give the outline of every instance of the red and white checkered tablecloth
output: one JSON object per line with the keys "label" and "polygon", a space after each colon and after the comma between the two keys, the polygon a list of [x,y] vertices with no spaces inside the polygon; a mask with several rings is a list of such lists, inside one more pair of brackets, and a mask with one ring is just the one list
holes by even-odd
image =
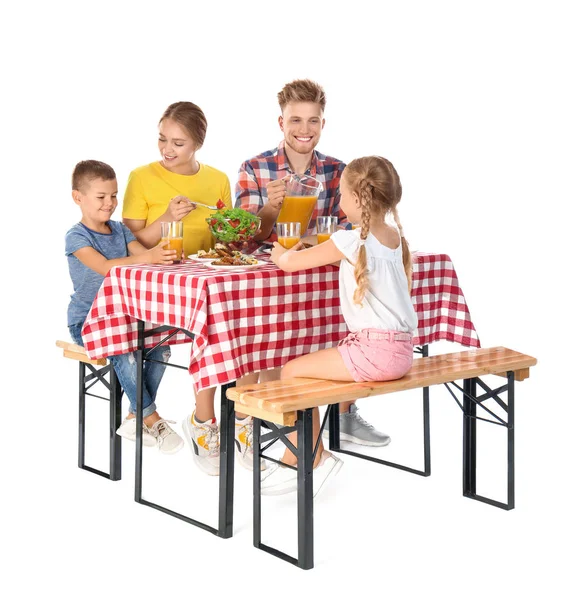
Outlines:
{"label": "red and white checkered tablecloth", "polygon": [[[94,359],[137,350],[137,319],[144,320],[146,330],[162,324],[182,328],[195,334],[188,365],[197,390],[229,382],[249,373],[281,366],[292,358],[336,345],[348,332],[340,311],[338,288],[338,267],[330,266],[288,274],[281,271],[272,263],[250,270],[213,270],[200,263],[191,261],[172,267],[144,265],[113,268],[105,278],[83,327],[82,335],[87,354]],[[420,346],[441,339],[476,347],[480,344],[452,263],[448,255],[416,253],[414,257],[412,298],[420,322],[413,343]],[[148,338],[145,343],[150,347],[165,337],[166,333]],[[167,343],[183,343],[190,340],[183,333]]]}

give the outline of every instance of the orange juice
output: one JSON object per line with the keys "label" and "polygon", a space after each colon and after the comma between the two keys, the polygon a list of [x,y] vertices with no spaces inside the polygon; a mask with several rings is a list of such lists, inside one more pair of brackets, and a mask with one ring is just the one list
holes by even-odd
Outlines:
{"label": "orange juice", "polygon": [[324,242],[329,240],[331,235],[330,233],[318,233],[317,236],[318,245]]}
{"label": "orange juice", "polygon": [[278,237],[278,241],[284,248],[289,249],[296,245],[300,240],[301,239],[297,236],[287,236],[283,237]]}
{"label": "orange juice", "polygon": [[290,196],[286,195],[277,220],[279,222],[300,222],[302,234],[305,235],[315,206],[317,201],[317,196]]}
{"label": "orange juice", "polygon": [[170,250],[176,250],[176,257],[172,262],[179,262],[181,261],[183,246],[183,238],[169,238],[160,240],[167,243],[166,244],[163,249]]}

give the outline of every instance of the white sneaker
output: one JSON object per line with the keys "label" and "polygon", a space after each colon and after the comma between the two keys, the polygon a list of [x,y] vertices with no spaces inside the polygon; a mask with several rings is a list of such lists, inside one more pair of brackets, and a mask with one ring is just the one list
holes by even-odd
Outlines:
{"label": "white sneaker", "polygon": [[217,424],[213,423],[211,419],[201,424],[194,419],[194,412],[183,420],[182,427],[187,440],[192,447],[194,460],[198,467],[208,475],[219,476],[220,449],[219,436],[219,430]]}
{"label": "white sneaker", "polygon": [[[297,490],[297,471],[275,463],[274,467],[266,472],[262,479],[261,490],[261,495],[280,495],[292,492]],[[343,465],[343,461],[330,452],[324,450],[318,465],[313,471],[313,496],[315,497],[325,485],[329,479],[337,474]]]}
{"label": "white sneaker", "polygon": [[[116,433],[125,439],[132,441],[136,441],[136,418],[127,419],[127,417],[116,431]],[[157,443],[156,437],[152,435],[145,423],[142,423],[142,431],[143,445],[147,447],[154,447]]]}
{"label": "white sneaker", "polygon": [[[253,472],[253,458],[254,454],[253,449],[253,419],[250,415],[245,418],[241,420],[236,417],[235,422],[235,439],[236,455],[239,463],[245,468]],[[266,467],[265,461],[261,458],[260,465],[260,469],[263,471]]]}
{"label": "white sneaker", "polygon": [[155,437],[160,452],[167,454],[174,454],[183,448],[184,444],[183,440],[169,425],[169,423],[176,423],[173,421],[168,421],[160,418],[148,431]]}

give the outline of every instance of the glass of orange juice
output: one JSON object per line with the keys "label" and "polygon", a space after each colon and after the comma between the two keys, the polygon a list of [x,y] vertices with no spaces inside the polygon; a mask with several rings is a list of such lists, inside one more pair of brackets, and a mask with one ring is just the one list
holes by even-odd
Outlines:
{"label": "glass of orange juice", "polygon": [[303,234],[307,232],[311,217],[317,202],[319,194],[323,189],[322,185],[316,178],[306,175],[291,174],[286,183],[286,193],[277,221],[280,222],[300,222]]}
{"label": "glass of orange juice", "polygon": [[276,224],[277,230],[278,241],[285,249],[290,249],[300,241],[301,231],[301,222],[279,222]]}
{"label": "glass of orange juice", "polygon": [[331,234],[337,230],[338,220],[338,216],[318,216],[316,222],[317,220],[317,237],[318,245],[330,239]]}
{"label": "glass of orange juice", "polygon": [[176,256],[173,260],[174,263],[180,263],[182,257],[183,243],[183,223],[179,221],[177,222],[161,222],[161,242],[166,242],[164,249],[176,250]]}

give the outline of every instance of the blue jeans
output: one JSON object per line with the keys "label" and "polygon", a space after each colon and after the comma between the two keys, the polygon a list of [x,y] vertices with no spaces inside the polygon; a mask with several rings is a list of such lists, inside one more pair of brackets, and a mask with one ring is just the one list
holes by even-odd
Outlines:
{"label": "blue jeans", "polygon": [[[134,352],[107,357],[113,366],[119,381],[130,402],[129,412],[136,414],[136,387],[137,363]],[[158,388],[164,373],[166,366],[158,363],[146,362],[144,368],[143,403],[143,418],[147,417],[156,411],[155,400]],[[170,346],[160,346],[151,353],[150,358],[167,362],[171,355]],[[82,340],[81,333],[83,323],[69,326],[70,335],[74,342],[80,345],[84,345]]]}

